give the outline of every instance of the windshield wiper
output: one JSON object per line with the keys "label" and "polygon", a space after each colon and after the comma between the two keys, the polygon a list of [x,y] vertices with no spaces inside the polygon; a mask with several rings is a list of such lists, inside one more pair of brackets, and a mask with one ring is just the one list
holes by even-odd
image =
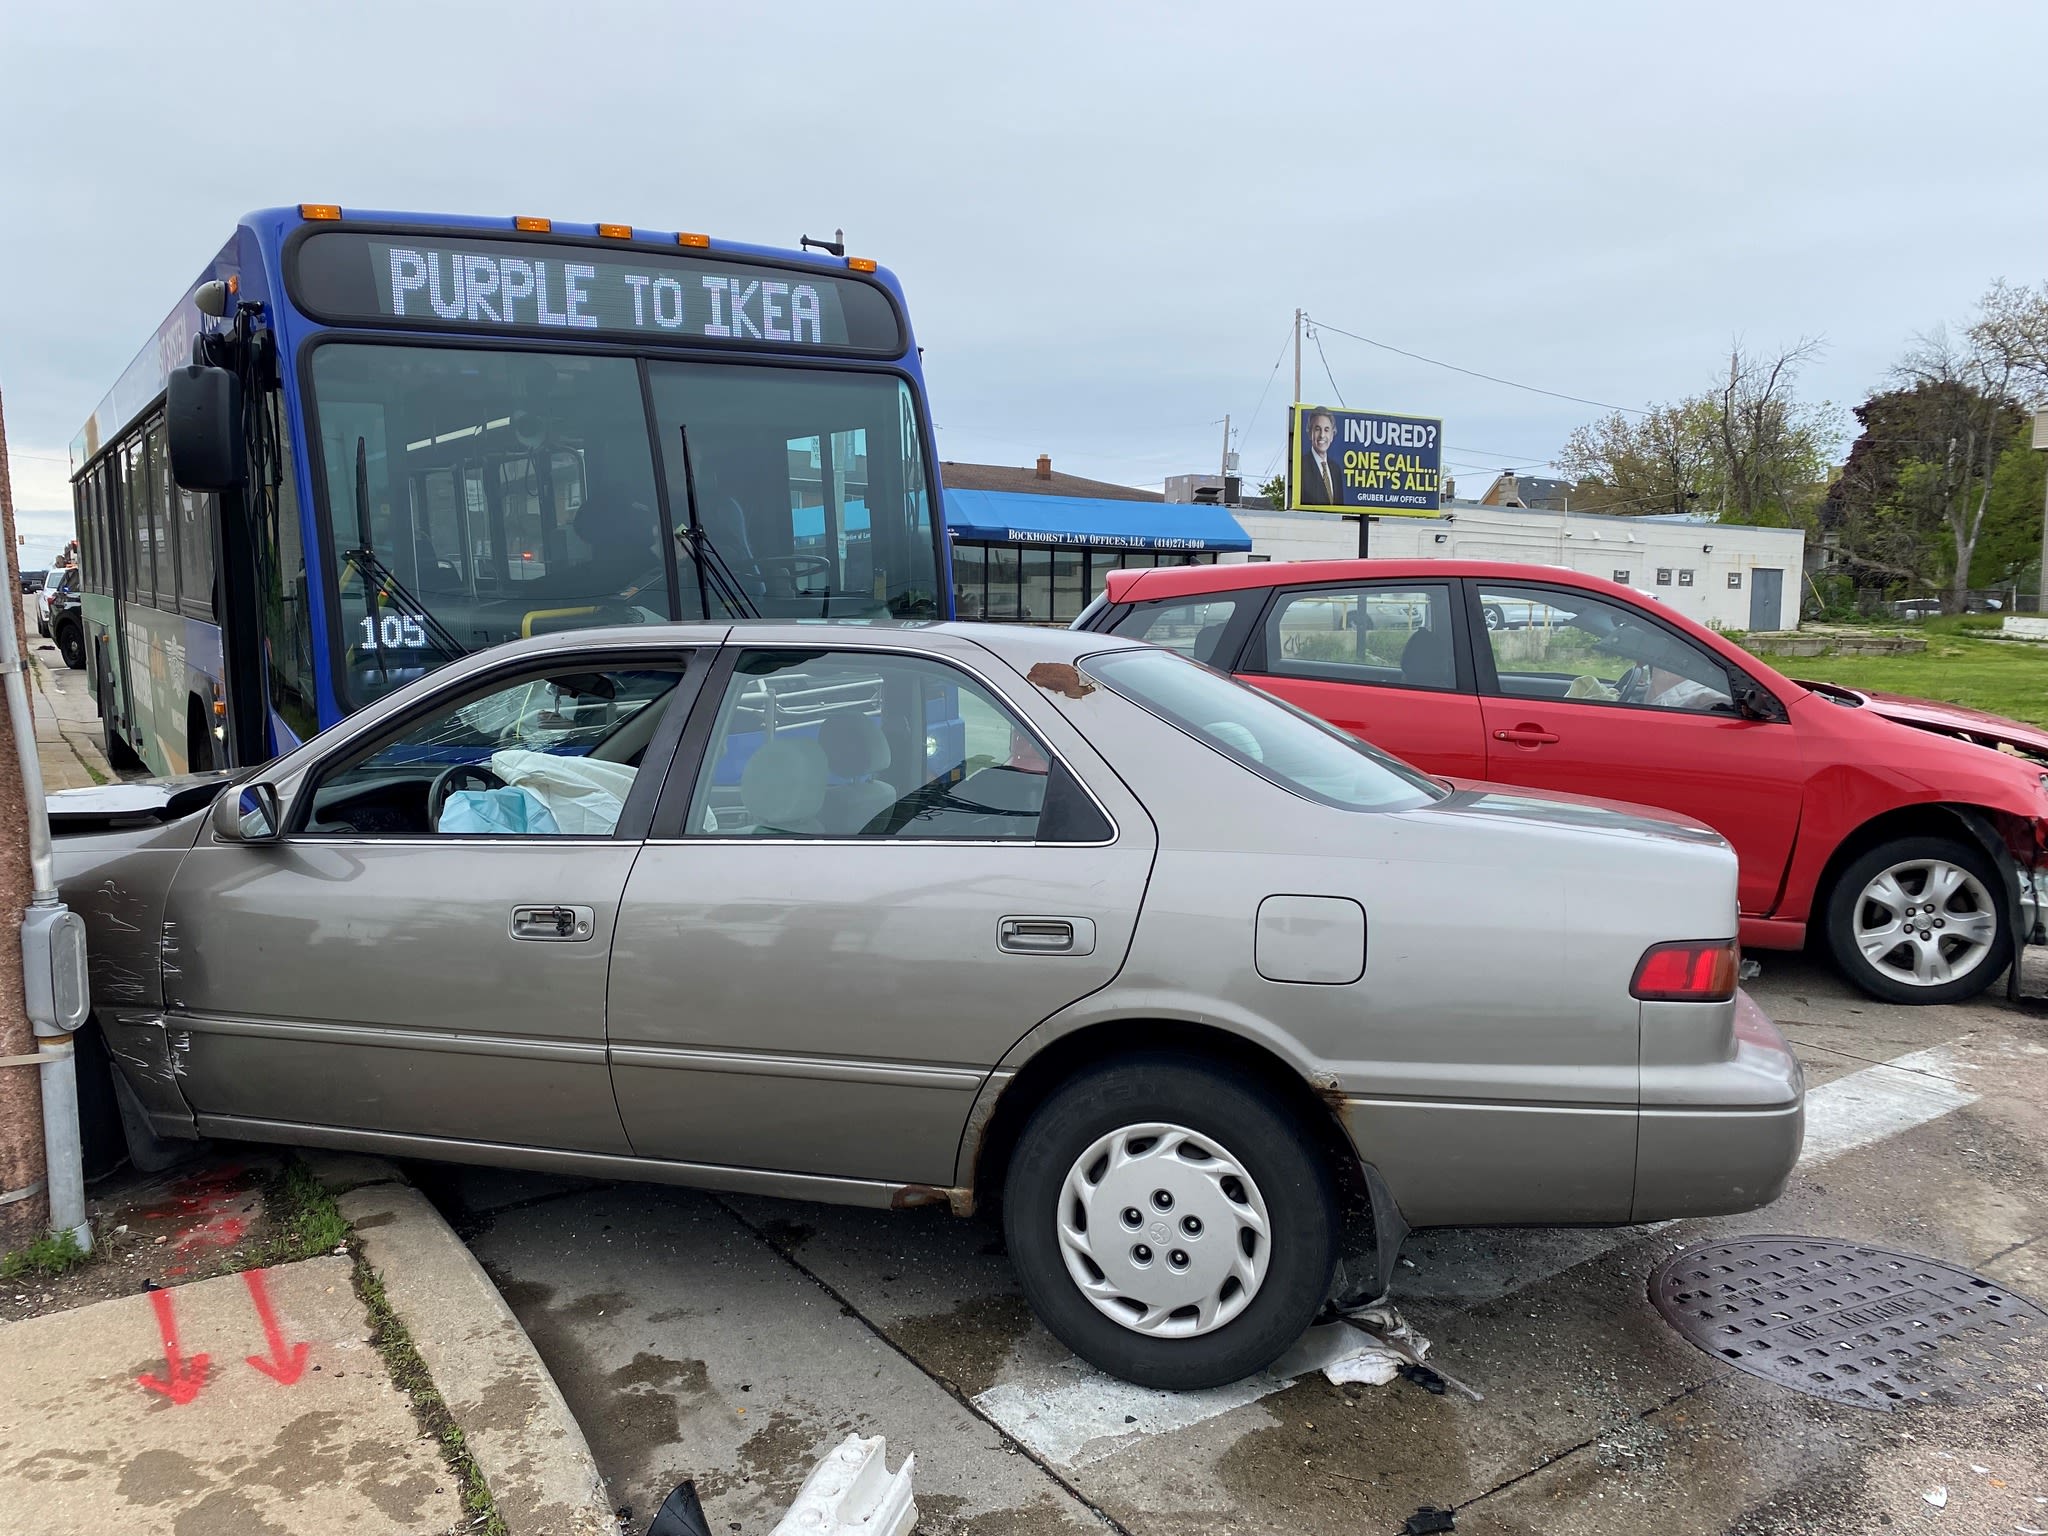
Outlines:
{"label": "windshield wiper", "polygon": [[357,440],[354,489],[359,547],[345,552],[354,563],[364,585],[366,612],[370,621],[380,680],[389,681],[381,625],[380,596],[396,595],[450,660],[469,653],[381,559],[373,549],[367,485],[366,440],[360,435]]}
{"label": "windshield wiper", "polygon": [[678,543],[691,555],[698,579],[701,606],[706,618],[710,617],[707,583],[737,616],[758,619],[760,613],[721,554],[704,531],[699,517],[687,426],[679,423],[683,472],[685,480],[687,527],[673,530]]}

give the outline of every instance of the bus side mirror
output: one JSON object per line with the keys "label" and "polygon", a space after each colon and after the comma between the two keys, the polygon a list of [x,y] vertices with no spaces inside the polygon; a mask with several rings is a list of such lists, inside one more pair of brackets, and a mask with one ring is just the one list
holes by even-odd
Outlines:
{"label": "bus side mirror", "polygon": [[276,842],[281,836],[281,816],[276,788],[268,782],[256,781],[227,787],[215,800],[212,813],[212,826],[216,838],[222,841],[246,844]]}
{"label": "bus side mirror", "polygon": [[239,379],[226,369],[192,365],[172,370],[167,382],[166,421],[172,477],[182,488],[195,491],[222,491],[242,485],[245,475]]}

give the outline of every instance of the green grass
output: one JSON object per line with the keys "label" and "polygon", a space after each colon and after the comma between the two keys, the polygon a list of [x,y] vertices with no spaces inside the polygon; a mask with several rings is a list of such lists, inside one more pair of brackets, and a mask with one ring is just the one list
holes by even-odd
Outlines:
{"label": "green grass", "polygon": [[1991,627],[1980,621],[1997,616],[1965,615],[1931,620],[1913,632],[1926,632],[1926,652],[1894,656],[1783,657],[1760,651],[1763,660],[1791,676],[1863,689],[1904,694],[1975,708],[2048,727],[2048,647],[1970,638],[1969,630]]}
{"label": "green grass", "polygon": [[87,1263],[90,1257],[70,1230],[49,1234],[0,1258],[0,1281],[11,1282],[29,1277],[48,1278],[58,1276]]}
{"label": "green grass", "polygon": [[464,1508],[474,1519],[466,1529],[478,1536],[508,1536],[508,1530],[460,1430],[405,1327],[391,1307],[380,1278],[358,1251],[355,1256],[354,1287],[368,1314],[371,1327],[371,1343],[384,1362],[395,1384],[407,1395],[417,1422],[438,1441],[444,1460],[458,1483]]}
{"label": "green grass", "polygon": [[269,1267],[336,1251],[348,1239],[349,1227],[332,1196],[303,1163],[293,1157],[265,1180],[264,1204],[276,1227],[268,1241],[252,1254],[252,1267]]}

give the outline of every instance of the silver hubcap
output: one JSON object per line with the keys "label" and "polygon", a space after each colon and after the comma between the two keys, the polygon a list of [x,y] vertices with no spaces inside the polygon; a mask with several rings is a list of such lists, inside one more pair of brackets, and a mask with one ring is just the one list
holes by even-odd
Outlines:
{"label": "silver hubcap", "polygon": [[1967,870],[1944,859],[1906,861],[1881,872],[1861,892],[1854,920],[1854,939],[1865,958],[1879,972],[1903,985],[1931,987],[1966,977],[1986,961],[1997,933],[1996,907],[1983,883]]}
{"label": "silver hubcap", "polygon": [[1270,1217],[1258,1188],[1241,1163],[1214,1139],[1167,1123],[1128,1125],[1095,1141],[1073,1164],[1063,1186],[1057,1221],[1063,1259],[1074,1282],[1099,1312],[1131,1330],[1156,1337],[1192,1338],[1228,1324],[1252,1302],[1267,1273],[1271,1249]]}

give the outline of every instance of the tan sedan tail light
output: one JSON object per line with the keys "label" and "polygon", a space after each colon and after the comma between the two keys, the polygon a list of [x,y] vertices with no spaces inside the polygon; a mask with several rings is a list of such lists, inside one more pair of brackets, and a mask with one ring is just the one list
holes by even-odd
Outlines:
{"label": "tan sedan tail light", "polygon": [[1732,939],[1720,941],[1688,941],[1655,945],[1645,952],[1637,967],[1630,991],[1636,999],[1648,1001],[1720,1002],[1733,998],[1739,969],[1739,942]]}

